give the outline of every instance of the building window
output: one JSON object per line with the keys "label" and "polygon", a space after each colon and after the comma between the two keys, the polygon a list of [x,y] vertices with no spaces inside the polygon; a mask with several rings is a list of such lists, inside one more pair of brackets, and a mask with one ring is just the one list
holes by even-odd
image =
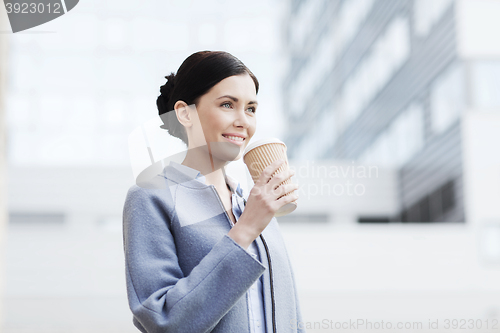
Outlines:
{"label": "building window", "polygon": [[40,212],[36,213],[30,212],[9,212],[9,224],[14,225],[62,225],[65,223],[66,217],[64,213],[50,213]]}
{"label": "building window", "polygon": [[459,117],[465,106],[465,85],[463,67],[461,63],[454,63],[441,74],[431,87],[430,109],[431,111],[431,127],[434,133],[438,134],[444,131]]}
{"label": "building window", "polygon": [[422,107],[419,105],[412,105],[406,110],[396,119],[391,127],[391,135],[395,144],[395,162],[397,166],[402,166],[424,146],[425,135],[424,122],[424,115]]}
{"label": "building window", "polygon": [[358,217],[358,223],[387,223],[391,222],[391,221],[390,217],[382,216],[362,216]]}
{"label": "building window", "polygon": [[472,64],[472,99],[473,106],[483,108],[496,108],[500,107],[500,61],[477,61]]}
{"label": "building window", "polygon": [[316,121],[310,130],[308,131],[309,135],[305,137],[299,147],[298,151],[297,158],[302,159],[308,159],[321,158],[325,152],[334,144],[336,138],[335,123],[334,119],[336,114],[331,110],[325,110]]}
{"label": "building window", "polygon": [[[312,150],[314,141],[313,140],[313,134],[309,135],[311,136],[305,137],[303,138],[299,144],[296,155],[296,158],[304,160],[313,158]],[[309,131],[309,133],[314,133],[314,131]]]}
{"label": "building window", "polygon": [[351,41],[365,20],[373,5],[374,0],[351,0],[349,1],[343,1],[343,2],[334,21],[336,23],[334,28],[335,34],[335,43],[337,50],[337,55],[340,55],[344,50],[346,45]]}
{"label": "building window", "polygon": [[435,190],[422,198],[411,206],[401,212],[402,213],[393,220],[404,222],[448,222],[444,220],[446,215],[456,207],[455,192],[455,180],[450,180],[443,184]]}
{"label": "building window", "polygon": [[294,213],[296,214],[284,215],[286,216],[277,217],[278,222],[283,223],[325,223],[329,222],[330,217],[329,217],[328,213],[318,213],[304,214],[300,214]]}
{"label": "building window", "polygon": [[305,1],[301,6],[300,10],[294,11],[291,17],[290,31],[291,41],[291,45],[294,51],[299,51],[303,49],[303,47],[307,40],[307,37],[311,35],[311,30],[315,28],[315,24],[318,16],[320,16],[322,8],[322,1]]}
{"label": "building window", "polygon": [[318,45],[317,49],[308,56],[307,61],[304,66],[300,69],[299,73],[296,78],[291,82],[289,95],[293,98],[294,103],[291,104],[291,113],[296,117],[301,116],[305,111],[310,100],[315,99],[322,98],[322,96],[318,95],[318,91],[329,76],[335,62],[334,55],[334,45],[331,27],[322,37]]}
{"label": "building window", "polygon": [[317,135],[318,138],[316,146],[316,156],[319,158],[335,143],[336,139],[335,116],[334,112],[331,110],[325,110],[324,113],[318,121],[317,130],[314,134]]}
{"label": "building window", "polygon": [[401,112],[375,140],[373,144],[369,146],[361,156],[360,160],[367,163],[374,163],[386,166],[399,167],[403,165],[423,147],[424,143],[424,119],[423,110],[420,105],[412,104],[405,110]]}
{"label": "building window", "polygon": [[440,188],[441,195],[442,211],[446,213],[447,212],[451,210],[455,205],[455,188],[454,183],[453,181],[449,181]]}
{"label": "building window", "polygon": [[417,35],[422,36],[426,36],[432,27],[441,17],[453,1],[454,0],[414,0],[414,20],[415,24],[414,28]]}
{"label": "building window", "polygon": [[344,114],[342,127],[345,128],[352,122],[371,101],[376,95],[380,91],[385,87],[388,82],[401,67],[408,58],[410,51],[409,23],[407,18],[396,17],[374,44],[368,54],[346,82],[340,96],[340,109]]}

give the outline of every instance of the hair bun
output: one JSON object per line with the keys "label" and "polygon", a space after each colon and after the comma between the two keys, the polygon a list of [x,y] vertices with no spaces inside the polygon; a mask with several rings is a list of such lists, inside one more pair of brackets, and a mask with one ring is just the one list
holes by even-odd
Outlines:
{"label": "hair bun", "polygon": [[165,84],[160,87],[160,96],[158,96],[157,100],[157,104],[159,112],[160,115],[167,112],[172,110],[168,110],[168,103],[172,95],[175,85],[175,75],[176,74],[172,73],[171,74],[164,77],[168,80]]}

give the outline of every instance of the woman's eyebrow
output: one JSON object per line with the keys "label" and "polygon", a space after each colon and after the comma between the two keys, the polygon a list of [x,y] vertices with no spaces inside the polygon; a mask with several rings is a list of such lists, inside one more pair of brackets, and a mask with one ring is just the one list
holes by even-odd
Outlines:
{"label": "woman's eyebrow", "polygon": [[[233,100],[234,102],[238,102],[238,98],[228,95],[223,95],[225,96],[222,96],[216,99],[216,100],[224,98],[229,98]],[[247,104],[253,104],[258,105],[258,102],[256,101],[251,101]]]}

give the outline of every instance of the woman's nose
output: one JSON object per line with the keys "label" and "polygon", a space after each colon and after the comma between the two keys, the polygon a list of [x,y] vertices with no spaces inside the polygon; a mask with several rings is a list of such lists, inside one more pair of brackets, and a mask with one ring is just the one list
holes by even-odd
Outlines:
{"label": "woman's nose", "polygon": [[236,112],[236,117],[235,122],[234,120],[236,126],[242,126],[246,128],[250,125],[250,122],[246,113],[245,114],[245,110],[238,110],[240,111]]}

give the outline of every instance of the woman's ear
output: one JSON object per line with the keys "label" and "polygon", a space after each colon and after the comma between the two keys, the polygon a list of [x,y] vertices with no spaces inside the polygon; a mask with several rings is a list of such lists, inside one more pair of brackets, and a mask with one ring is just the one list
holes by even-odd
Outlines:
{"label": "woman's ear", "polygon": [[185,127],[191,127],[193,124],[190,113],[190,110],[188,106],[184,101],[180,100],[175,103],[174,108],[177,117],[179,122]]}

